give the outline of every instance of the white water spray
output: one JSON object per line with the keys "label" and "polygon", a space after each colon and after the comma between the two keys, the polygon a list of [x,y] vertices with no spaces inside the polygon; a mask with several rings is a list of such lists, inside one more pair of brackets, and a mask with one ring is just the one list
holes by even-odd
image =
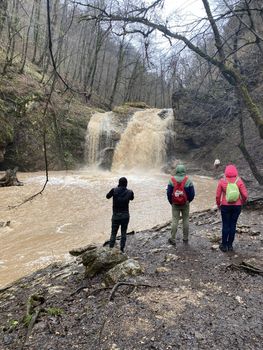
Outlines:
{"label": "white water spray", "polygon": [[135,168],[150,169],[154,168],[159,170],[166,160],[166,137],[171,135],[171,128],[173,124],[173,115],[172,110],[165,110],[164,117],[161,117],[159,109],[147,109],[147,110],[136,112],[121,137],[120,141],[115,150],[112,167],[113,170],[120,169],[131,169]]}
{"label": "white water spray", "polygon": [[173,123],[173,114],[172,109],[163,110],[155,109],[147,109],[145,110],[136,112],[132,117],[128,116],[121,116],[112,112],[102,113],[97,113],[93,115],[88,125],[86,141],[86,157],[88,165],[95,165],[105,160],[103,157],[107,156],[104,150],[110,147],[114,153],[112,163],[112,170],[143,169],[160,169],[165,162],[167,157],[167,141],[174,138]]}

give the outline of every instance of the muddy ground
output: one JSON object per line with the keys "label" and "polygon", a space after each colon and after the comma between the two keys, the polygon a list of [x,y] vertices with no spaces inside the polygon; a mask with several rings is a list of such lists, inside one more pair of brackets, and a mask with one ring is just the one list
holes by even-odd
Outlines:
{"label": "muddy ground", "polygon": [[[150,286],[122,286],[117,289],[112,301],[109,300],[113,287],[106,288],[101,275],[89,280],[83,279],[84,269],[78,258],[73,258],[72,262],[65,265],[54,264],[18,281],[9,288],[0,292],[0,322],[1,326],[0,349],[13,350],[23,349],[34,350],[42,350],[101,349],[106,350],[156,349],[160,350],[169,349],[230,349],[258,350],[263,348],[263,276],[239,267],[244,261],[263,270],[263,202],[243,210],[239,220],[239,227],[233,253],[222,253],[218,248],[221,225],[219,212],[213,210],[193,214],[191,218],[191,237],[188,245],[183,244],[181,228],[178,233],[176,248],[167,243],[170,233],[170,224],[129,235],[127,241],[127,256],[137,259],[144,268],[144,274],[129,281]],[[31,322],[26,317],[27,311],[37,318]],[[28,303],[33,294],[35,302]]]}

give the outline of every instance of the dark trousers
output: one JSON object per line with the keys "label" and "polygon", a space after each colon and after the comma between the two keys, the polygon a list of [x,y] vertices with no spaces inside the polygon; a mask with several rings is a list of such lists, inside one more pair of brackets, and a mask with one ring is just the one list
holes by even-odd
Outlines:
{"label": "dark trousers", "polygon": [[113,248],[115,244],[117,232],[118,232],[119,227],[121,227],[121,234],[120,249],[123,250],[125,246],[126,241],[126,237],[127,229],[129,221],[129,213],[124,213],[114,213],[112,216],[112,225],[110,241],[110,247]]}
{"label": "dark trousers", "polygon": [[237,205],[221,205],[220,210],[221,208],[222,224],[222,245],[225,247],[231,247],[233,243],[235,237],[237,220],[241,212],[241,206]]}

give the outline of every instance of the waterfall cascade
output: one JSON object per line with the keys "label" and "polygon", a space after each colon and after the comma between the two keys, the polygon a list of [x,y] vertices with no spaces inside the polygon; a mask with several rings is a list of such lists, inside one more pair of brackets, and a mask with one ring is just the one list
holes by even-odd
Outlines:
{"label": "waterfall cascade", "polygon": [[111,147],[111,116],[112,112],[107,113],[97,113],[93,115],[88,124],[86,139],[86,160],[89,166],[95,164],[99,161],[99,154],[101,150],[107,147]]}
{"label": "waterfall cascade", "polygon": [[93,115],[88,125],[86,140],[86,158],[88,165],[98,164],[96,165],[107,164],[107,168],[112,168],[113,170],[139,168],[146,169],[156,168],[160,169],[167,159],[167,151],[170,145],[174,140],[175,134],[173,130],[173,114],[172,109],[158,110],[160,109],[148,109],[135,112],[132,117],[129,116],[125,117],[117,115],[113,112],[101,113],[97,113]]}

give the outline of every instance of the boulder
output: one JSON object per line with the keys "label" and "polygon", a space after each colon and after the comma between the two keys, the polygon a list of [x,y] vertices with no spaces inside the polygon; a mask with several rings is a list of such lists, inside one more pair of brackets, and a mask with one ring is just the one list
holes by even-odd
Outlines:
{"label": "boulder", "polygon": [[115,266],[128,259],[127,255],[120,252],[119,249],[115,248],[102,247],[98,247],[98,248],[87,251],[83,253],[82,258],[82,262],[85,267],[85,277],[94,277],[97,273],[105,272],[109,270]]}
{"label": "boulder", "polygon": [[73,249],[69,251],[69,254],[73,256],[78,256],[84,253],[84,252],[92,250],[98,248],[98,245],[94,244],[89,244],[89,245],[82,247]]}
{"label": "boulder", "polygon": [[107,147],[100,152],[100,156],[99,157],[100,161],[99,166],[103,169],[108,170],[112,169],[111,168],[114,152],[114,148],[112,147]]}
{"label": "boulder", "polygon": [[143,271],[142,267],[140,265],[137,260],[131,259],[129,259],[117,265],[108,271],[105,276],[105,281],[106,285],[109,285],[117,283],[118,281],[125,280],[126,277],[130,277],[131,276],[133,277],[138,275],[142,273]]}

